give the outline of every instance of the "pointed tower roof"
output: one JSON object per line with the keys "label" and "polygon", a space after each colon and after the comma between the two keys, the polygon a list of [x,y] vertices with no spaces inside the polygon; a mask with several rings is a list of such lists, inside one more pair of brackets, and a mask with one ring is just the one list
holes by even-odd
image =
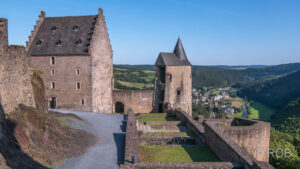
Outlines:
{"label": "pointed tower roof", "polygon": [[182,44],[180,39],[179,37],[173,53],[165,53],[161,52],[158,57],[155,64],[157,66],[191,66],[191,64],[188,60]]}
{"label": "pointed tower roof", "polygon": [[179,37],[174,50],[173,53],[175,53],[176,56],[181,60],[185,60],[187,59],[185,51],[181,42],[180,38]]}

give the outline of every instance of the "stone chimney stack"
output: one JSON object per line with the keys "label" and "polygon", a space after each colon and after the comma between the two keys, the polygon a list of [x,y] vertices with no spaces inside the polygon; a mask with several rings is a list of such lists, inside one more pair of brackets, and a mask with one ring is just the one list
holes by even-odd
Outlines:
{"label": "stone chimney stack", "polygon": [[7,19],[3,18],[0,18],[0,48],[7,48],[8,46],[8,23]]}

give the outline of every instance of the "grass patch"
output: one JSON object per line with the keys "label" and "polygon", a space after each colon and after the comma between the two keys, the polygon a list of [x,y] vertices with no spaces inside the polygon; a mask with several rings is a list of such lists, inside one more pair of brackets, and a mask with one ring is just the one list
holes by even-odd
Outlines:
{"label": "grass patch", "polygon": [[254,119],[264,121],[270,121],[271,115],[273,115],[275,112],[276,111],[271,108],[262,104],[257,102],[254,102],[250,104],[250,107],[248,111],[249,111],[248,118],[250,119]]}
{"label": "grass patch", "polygon": [[226,114],[227,117],[237,117],[241,118],[243,114],[243,112],[239,112],[241,113],[231,114]]}
{"label": "grass patch", "polygon": [[191,131],[192,132],[161,132],[149,133],[145,133],[144,136],[153,136],[164,137],[170,137],[168,136],[176,137],[198,137],[196,133]]}
{"label": "grass patch", "polygon": [[139,119],[139,122],[142,123],[148,122],[159,121],[178,121],[178,118],[174,116],[141,116],[143,117]]}
{"label": "grass patch", "polygon": [[217,162],[221,161],[218,158],[210,148],[206,146],[202,147],[203,146],[190,146],[186,147],[180,146],[171,146],[151,145],[141,145],[140,148],[140,157],[141,161],[146,162]]}

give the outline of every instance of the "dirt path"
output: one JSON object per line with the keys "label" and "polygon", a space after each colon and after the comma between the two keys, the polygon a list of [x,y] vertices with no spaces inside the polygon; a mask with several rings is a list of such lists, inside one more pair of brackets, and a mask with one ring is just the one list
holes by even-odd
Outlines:
{"label": "dirt path", "polygon": [[72,113],[77,115],[88,122],[86,123],[72,119],[73,120],[67,119],[67,121],[73,128],[85,130],[92,133],[97,136],[99,140],[96,145],[90,147],[86,153],[78,157],[67,159],[63,165],[56,168],[57,169],[115,169],[119,168],[119,164],[123,162],[124,157],[125,129],[125,124],[123,120],[123,115],[119,114],[104,114],[88,112],[82,112],[62,110],[54,110],[63,113]]}

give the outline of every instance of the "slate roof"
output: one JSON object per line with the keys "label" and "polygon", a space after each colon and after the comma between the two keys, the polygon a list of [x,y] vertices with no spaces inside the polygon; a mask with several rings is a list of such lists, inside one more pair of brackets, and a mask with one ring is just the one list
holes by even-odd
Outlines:
{"label": "slate roof", "polygon": [[157,66],[191,66],[191,64],[187,58],[182,44],[180,39],[179,37],[177,42],[173,53],[165,53],[161,52],[158,57],[155,64]]}
{"label": "slate roof", "polygon": [[[97,15],[91,15],[87,16],[78,16],[56,17],[46,17],[42,23],[34,39],[30,48],[29,53],[33,56],[46,55],[44,56],[55,55],[88,55],[88,47],[93,34],[95,24],[97,20]],[[61,46],[58,46],[59,41],[61,41]]]}

